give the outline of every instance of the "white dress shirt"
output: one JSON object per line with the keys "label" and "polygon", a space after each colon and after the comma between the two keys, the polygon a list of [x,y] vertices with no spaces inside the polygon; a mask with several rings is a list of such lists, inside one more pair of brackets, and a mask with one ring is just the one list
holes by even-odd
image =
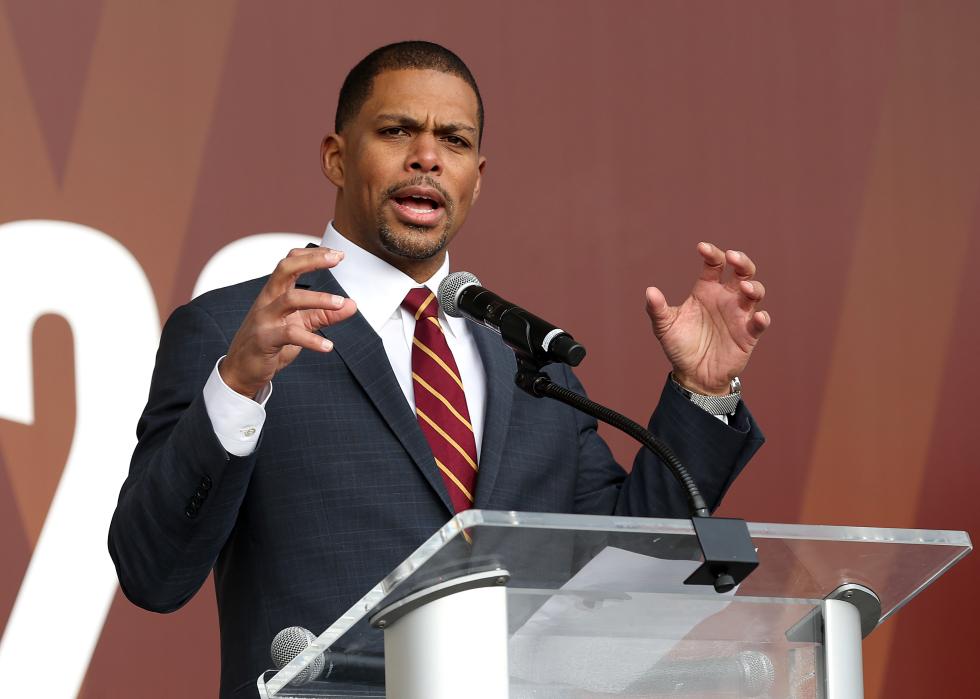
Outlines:
{"label": "white dress shirt", "polygon": [[[401,303],[411,288],[424,286],[435,293],[450,269],[448,255],[439,270],[422,285],[384,261],[347,240],[330,222],[320,245],[344,252],[344,259],[331,270],[338,283],[357,304],[358,310],[381,339],[391,367],[411,410],[415,411],[414,388],[411,373],[411,359],[415,322],[414,315],[402,308]],[[253,400],[230,389],[221,379],[217,363],[205,385],[203,397],[215,434],[226,451],[237,456],[247,456],[254,451],[266,417],[265,406],[272,392],[272,384],[266,385]],[[481,449],[485,417],[486,375],[471,329],[465,319],[446,316],[440,307],[439,318],[462,378],[471,423],[473,427],[478,457]]]}

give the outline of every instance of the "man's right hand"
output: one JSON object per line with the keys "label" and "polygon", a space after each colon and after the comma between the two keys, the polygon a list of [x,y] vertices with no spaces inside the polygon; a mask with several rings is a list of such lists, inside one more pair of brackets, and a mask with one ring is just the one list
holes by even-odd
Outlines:
{"label": "man's right hand", "polygon": [[325,293],[294,288],[298,277],[304,273],[336,266],[343,258],[343,252],[318,247],[294,249],[279,263],[255,301],[232,341],[227,355],[218,367],[221,378],[231,389],[251,399],[282,369],[292,362],[303,348],[321,352],[330,352],[334,345],[316,332],[319,328],[347,319],[356,312],[355,303],[350,299]]}

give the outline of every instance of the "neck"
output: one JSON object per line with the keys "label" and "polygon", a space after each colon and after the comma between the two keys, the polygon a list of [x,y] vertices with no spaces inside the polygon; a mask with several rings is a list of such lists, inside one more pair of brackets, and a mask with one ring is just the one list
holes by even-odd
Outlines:
{"label": "neck", "polygon": [[420,284],[423,284],[431,278],[439,269],[442,265],[445,258],[445,251],[443,250],[433,257],[422,260],[416,260],[390,254],[381,258],[389,263]]}

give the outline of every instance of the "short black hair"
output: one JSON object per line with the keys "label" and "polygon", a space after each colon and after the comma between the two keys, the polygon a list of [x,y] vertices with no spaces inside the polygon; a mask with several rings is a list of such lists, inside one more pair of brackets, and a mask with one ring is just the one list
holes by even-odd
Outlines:
{"label": "short black hair", "polygon": [[477,100],[478,142],[482,143],[484,120],[484,110],[481,95],[475,79],[466,64],[453,52],[438,44],[425,41],[404,41],[384,46],[373,51],[364,58],[348,73],[340,90],[335,118],[335,132],[339,133],[359,112],[371,94],[374,78],[384,72],[407,69],[434,70],[459,77],[473,89]]}

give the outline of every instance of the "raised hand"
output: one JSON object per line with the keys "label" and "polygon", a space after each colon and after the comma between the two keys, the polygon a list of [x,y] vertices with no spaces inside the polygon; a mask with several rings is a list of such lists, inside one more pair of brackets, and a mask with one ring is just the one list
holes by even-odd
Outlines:
{"label": "raised hand", "polygon": [[[724,251],[709,243],[701,242],[697,249],[704,262],[700,276],[687,299],[680,306],[670,306],[659,289],[651,287],[646,290],[646,305],[655,333],[672,365],[675,379],[690,390],[707,395],[724,395],[729,393],[730,380],[743,371],[759,338],[772,322],[768,312],[755,309],[766,293],[761,282],[753,279],[756,271],[755,263],[744,253],[732,250]],[[726,273],[726,265],[731,273]]]}
{"label": "raised hand", "polygon": [[231,343],[227,354],[219,368],[222,379],[230,388],[251,399],[283,368],[293,361],[303,348],[327,353],[333,349],[332,343],[315,332],[320,328],[347,319],[357,311],[351,299],[325,293],[294,288],[299,276],[310,271],[336,266],[343,258],[343,252],[318,247],[294,249],[279,263],[253,304]]}

